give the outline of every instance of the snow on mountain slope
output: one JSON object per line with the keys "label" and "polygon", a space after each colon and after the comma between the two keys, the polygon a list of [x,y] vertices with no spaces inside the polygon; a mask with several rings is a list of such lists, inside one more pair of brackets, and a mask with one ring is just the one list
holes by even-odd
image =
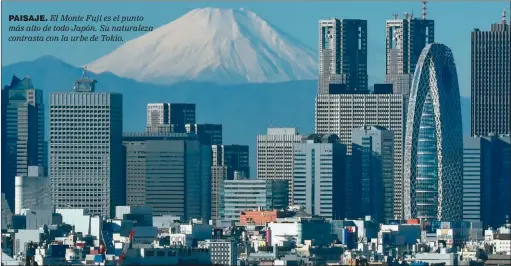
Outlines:
{"label": "snow on mountain slope", "polygon": [[253,12],[243,9],[202,8],[193,10],[174,21],[158,28],[153,31],[127,42],[109,54],[89,64],[88,68],[92,71],[98,73],[109,71],[119,76],[146,82],[161,84],[170,84],[189,80],[225,84],[275,82],[317,79],[317,57],[315,52],[292,37],[277,29]]}

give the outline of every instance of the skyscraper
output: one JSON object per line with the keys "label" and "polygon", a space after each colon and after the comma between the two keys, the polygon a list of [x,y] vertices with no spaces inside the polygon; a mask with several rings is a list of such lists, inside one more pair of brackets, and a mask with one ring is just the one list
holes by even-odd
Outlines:
{"label": "skyscraper", "polygon": [[331,84],[345,84],[347,89],[358,90],[367,90],[368,86],[367,65],[367,21],[354,19],[336,19],[322,20],[319,21],[319,75],[318,94],[329,94]]}
{"label": "skyscraper", "polygon": [[394,166],[393,161],[394,151],[394,132],[379,126],[364,126],[353,130],[352,139],[352,145],[351,172],[356,185],[357,195],[357,205],[359,212],[359,217],[371,216],[376,222],[383,222],[394,218],[394,204],[393,200],[394,196]]}
{"label": "skyscraper", "polygon": [[501,24],[492,24],[490,31],[482,31],[475,29],[471,35],[471,56],[472,60],[471,71],[471,136],[488,136],[491,134],[510,134],[511,120],[511,38],[511,26],[505,23],[505,12]]}
{"label": "skyscraper", "polygon": [[195,134],[177,133],[124,133],[123,144],[126,150],[126,184],[127,206],[151,206],[154,215],[165,214],[177,215],[185,219],[199,218],[210,219],[210,209],[209,200],[210,182],[211,148],[205,145],[201,145]]}
{"label": "skyscraper", "polygon": [[176,103],[169,103],[169,122],[173,127],[173,133],[186,133],[185,126],[187,124],[196,124],[196,104]]}
{"label": "skyscraper", "polygon": [[95,92],[96,80],[89,79],[84,71],[84,76],[75,82],[73,92],[50,93],[50,180],[53,205],[57,208],[69,208],[86,209],[89,213],[110,217],[115,213],[115,206],[125,205],[125,197],[124,156],[122,142],[122,122],[123,102],[122,95],[118,93]]}
{"label": "skyscraper", "polygon": [[214,221],[219,218],[219,207],[220,203],[219,190],[221,185],[224,180],[235,180],[235,172],[241,173],[248,178],[250,169],[249,164],[249,145],[212,145],[211,187],[211,217]]}
{"label": "skyscraper", "polygon": [[5,86],[2,92],[1,115],[1,133],[2,151],[1,155],[2,165],[1,170],[2,176],[1,181],[2,193],[5,193],[6,199],[11,209],[14,209],[15,180],[15,176],[19,175],[26,176],[28,172],[28,166],[45,166],[44,163],[44,111],[43,94],[41,90],[34,88],[30,77],[26,77],[21,80],[14,75],[10,85]]}
{"label": "skyscraper", "polygon": [[426,18],[426,9],[424,0],[423,13],[423,18],[414,18],[412,14],[405,13],[404,18],[398,19],[396,13],[393,20],[387,20],[386,25],[386,77],[385,82],[393,84],[394,93],[399,93],[408,95],[411,86],[413,74],[420,55],[423,49],[426,45],[434,42],[434,21]]}
{"label": "skyscraper", "polygon": [[222,145],[223,139],[223,132],[221,124],[185,124],[185,132],[192,133],[196,134],[203,145]]}
{"label": "skyscraper", "polygon": [[[402,174],[403,149],[406,97],[402,94],[397,94],[386,93],[382,94],[340,94],[318,95],[316,99],[315,114],[315,129],[317,134],[337,134],[340,138],[340,142],[347,146],[347,154],[351,155],[352,132],[354,128],[359,128],[366,125],[376,125],[384,127],[394,132],[394,216],[398,218],[402,217],[402,212],[403,200],[401,196],[403,183]],[[355,216],[356,209],[353,209],[355,196],[353,190],[347,190],[346,195],[347,213],[348,217]],[[352,175],[348,173],[346,176],[347,187],[352,186],[351,179]],[[350,163],[348,162],[348,169],[349,170]],[[346,160],[350,160],[349,156]]]}
{"label": "skyscraper", "polygon": [[506,223],[506,216],[510,215],[510,196],[509,191],[511,176],[511,144],[509,136],[491,136],[487,137],[464,137],[463,171],[463,221],[482,221],[485,227],[491,226],[495,228]]}
{"label": "skyscraper", "polygon": [[296,128],[267,128],[267,135],[257,135],[257,179],[270,180],[287,180],[289,185],[289,203],[293,205],[293,165],[294,143],[301,143],[302,137],[298,132]]}
{"label": "skyscraper", "polygon": [[299,205],[304,207],[305,212],[315,215],[321,216],[327,219],[341,219],[345,218],[345,211],[344,190],[347,188],[344,186],[346,170],[345,166],[346,146],[339,143],[339,138],[335,135],[322,135],[312,134],[305,139],[300,143],[294,144],[294,164],[293,193],[294,205]]}
{"label": "skyscraper", "polygon": [[460,96],[456,69],[452,52],[447,46],[434,43],[425,47],[419,59],[417,68],[415,72],[410,95],[406,125],[404,175],[405,218],[413,218],[436,219],[443,221],[457,221],[462,219],[463,142],[461,118]]}
{"label": "skyscraper", "polygon": [[195,104],[173,103],[152,103],[147,105],[147,132],[154,133],[186,133],[185,124],[195,124]]}

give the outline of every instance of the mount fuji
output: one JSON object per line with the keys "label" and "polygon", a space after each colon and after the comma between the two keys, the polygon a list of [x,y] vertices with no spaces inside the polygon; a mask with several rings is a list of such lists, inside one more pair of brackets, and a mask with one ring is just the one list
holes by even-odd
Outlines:
{"label": "mount fuji", "polygon": [[200,8],[192,10],[181,17],[146,34],[125,43],[109,54],[88,64],[88,69],[96,73],[111,72],[118,76],[148,83],[167,85],[188,81],[209,82],[220,84],[269,83],[303,80],[313,80],[317,78],[317,53],[296,39],[278,29],[253,12],[243,9]]}

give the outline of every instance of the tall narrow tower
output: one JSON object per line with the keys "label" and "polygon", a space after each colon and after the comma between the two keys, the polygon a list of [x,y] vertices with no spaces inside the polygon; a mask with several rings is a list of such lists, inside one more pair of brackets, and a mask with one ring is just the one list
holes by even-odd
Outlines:
{"label": "tall narrow tower", "polygon": [[10,85],[5,86],[2,91],[1,104],[1,140],[2,144],[1,155],[1,188],[11,209],[14,210],[15,186],[15,176],[20,175],[27,175],[28,171],[28,166],[44,166],[44,113],[43,92],[33,86],[31,77],[27,77],[20,79],[14,75]]}
{"label": "tall narrow tower", "polygon": [[471,35],[472,50],[471,55],[471,136],[488,136],[494,134],[498,135],[503,134],[510,134],[511,130],[511,65],[511,27],[506,21],[506,13],[505,10],[502,14],[500,23],[492,24],[489,31],[481,31],[475,28]]}
{"label": "tall narrow tower", "polygon": [[320,20],[319,25],[319,75],[318,94],[329,94],[331,85],[334,84],[342,84],[341,86],[351,90],[367,90],[368,83],[367,70],[367,21],[355,19],[342,19],[335,18],[327,20]]}
{"label": "tall narrow tower", "polygon": [[406,13],[402,19],[398,19],[396,14],[393,19],[386,21],[386,83],[392,83],[394,88],[394,93],[404,94],[408,95],[416,65],[420,55],[423,49],[426,45],[434,42],[434,21],[427,19],[427,1],[423,0],[422,14],[422,18],[413,18],[411,14]]}

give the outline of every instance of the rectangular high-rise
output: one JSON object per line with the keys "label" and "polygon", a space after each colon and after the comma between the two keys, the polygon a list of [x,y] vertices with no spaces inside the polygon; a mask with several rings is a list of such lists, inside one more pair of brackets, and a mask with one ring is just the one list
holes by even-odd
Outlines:
{"label": "rectangular high-rise", "polygon": [[125,205],[124,153],[122,144],[123,116],[123,99],[120,93],[95,92],[95,80],[89,79],[85,76],[76,81],[73,92],[50,93],[50,141],[49,145],[50,157],[50,177],[52,200],[53,205],[57,208],[66,208],[85,209],[90,213],[110,217],[114,215],[116,206]]}
{"label": "rectangular high-rise", "polygon": [[351,172],[354,180],[352,189],[356,191],[353,203],[357,208],[358,212],[357,217],[347,217],[350,218],[361,218],[367,216],[371,216],[376,221],[382,223],[394,218],[394,159],[394,132],[379,126],[365,126],[357,129],[353,129],[352,138],[352,147]]}
{"label": "rectangular high-rise", "polygon": [[196,124],[196,104],[178,103],[169,103],[169,111],[168,115],[169,119],[169,124],[173,125],[173,133],[186,133],[185,126],[187,124]]}
{"label": "rectangular high-rise", "polygon": [[2,91],[1,110],[1,140],[2,144],[1,157],[2,162],[1,173],[1,190],[5,195],[11,211],[14,207],[15,181],[15,175],[27,176],[28,166],[41,166],[48,167],[44,163],[45,159],[44,152],[44,111],[43,94],[41,90],[34,88],[30,77],[26,77],[22,79],[13,76],[11,84],[4,87]]}
{"label": "rectangular high-rise", "polygon": [[220,206],[219,189],[223,180],[234,180],[235,172],[240,173],[247,177],[249,176],[250,167],[249,166],[249,145],[211,145],[212,153],[211,180],[211,217],[214,221],[219,218],[219,204]]}
{"label": "rectangular high-rise", "polygon": [[123,139],[126,155],[126,190],[128,206],[151,206],[154,215],[166,214],[179,216],[185,219],[200,218],[209,219],[210,205],[209,206],[211,151],[209,146],[201,145],[195,134],[177,133],[125,133]]}
{"label": "rectangular high-rise", "polygon": [[293,184],[293,193],[294,205],[298,205],[304,207],[304,211],[313,215],[321,216],[327,219],[345,219],[345,202],[344,198],[345,182],[345,175],[346,171],[345,166],[346,146],[339,143],[339,138],[335,135],[324,135],[312,134],[302,141],[302,143],[294,144],[294,162],[293,169],[294,173]]}
{"label": "rectangular high-rise", "polygon": [[293,178],[294,174],[293,169],[293,164],[294,144],[301,143],[302,137],[298,132],[296,128],[267,128],[267,135],[257,135],[257,179],[270,180],[287,180],[289,185],[289,196],[290,204],[293,204]]}
{"label": "rectangular high-rise", "polygon": [[506,24],[503,20],[503,23],[497,24],[492,24],[490,31],[482,31],[476,28],[471,34],[471,136],[488,136],[492,134],[510,134],[511,120],[511,40],[511,26]]}
{"label": "rectangular high-rise", "polygon": [[319,21],[319,41],[318,45],[319,57],[319,69],[318,94],[326,94],[330,93],[331,84],[345,84],[347,89],[356,90],[367,90],[368,86],[367,63],[367,21],[355,19],[342,19],[335,18]]}
{"label": "rectangular high-rise", "polygon": [[[347,154],[351,156],[352,129],[364,126],[381,126],[394,131],[394,216],[398,218],[402,217],[403,199],[402,200],[403,179],[403,161],[404,133],[406,106],[406,96],[402,94],[390,94],[341,94],[319,95],[316,98],[315,115],[315,131],[319,134],[334,134],[338,135],[342,144],[347,145]],[[347,174],[347,182],[350,182],[351,175]],[[347,199],[354,197],[348,194]]]}
{"label": "rectangular high-rise", "polygon": [[394,93],[403,94],[408,95],[410,90],[413,76],[417,62],[422,51],[426,45],[434,42],[434,21],[425,18],[414,18],[411,14],[405,13],[404,18],[398,19],[396,14],[394,19],[386,20],[386,75],[385,82],[392,84]]}
{"label": "rectangular high-rise", "polygon": [[509,136],[491,136],[489,137],[464,137],[464,143],[463,166],[463,220],[470,221],[482,221],[485,227],[491,226],[497,227],[505,223],[510,213],[510,197],[509,191],[511,176],[511,144]]}

